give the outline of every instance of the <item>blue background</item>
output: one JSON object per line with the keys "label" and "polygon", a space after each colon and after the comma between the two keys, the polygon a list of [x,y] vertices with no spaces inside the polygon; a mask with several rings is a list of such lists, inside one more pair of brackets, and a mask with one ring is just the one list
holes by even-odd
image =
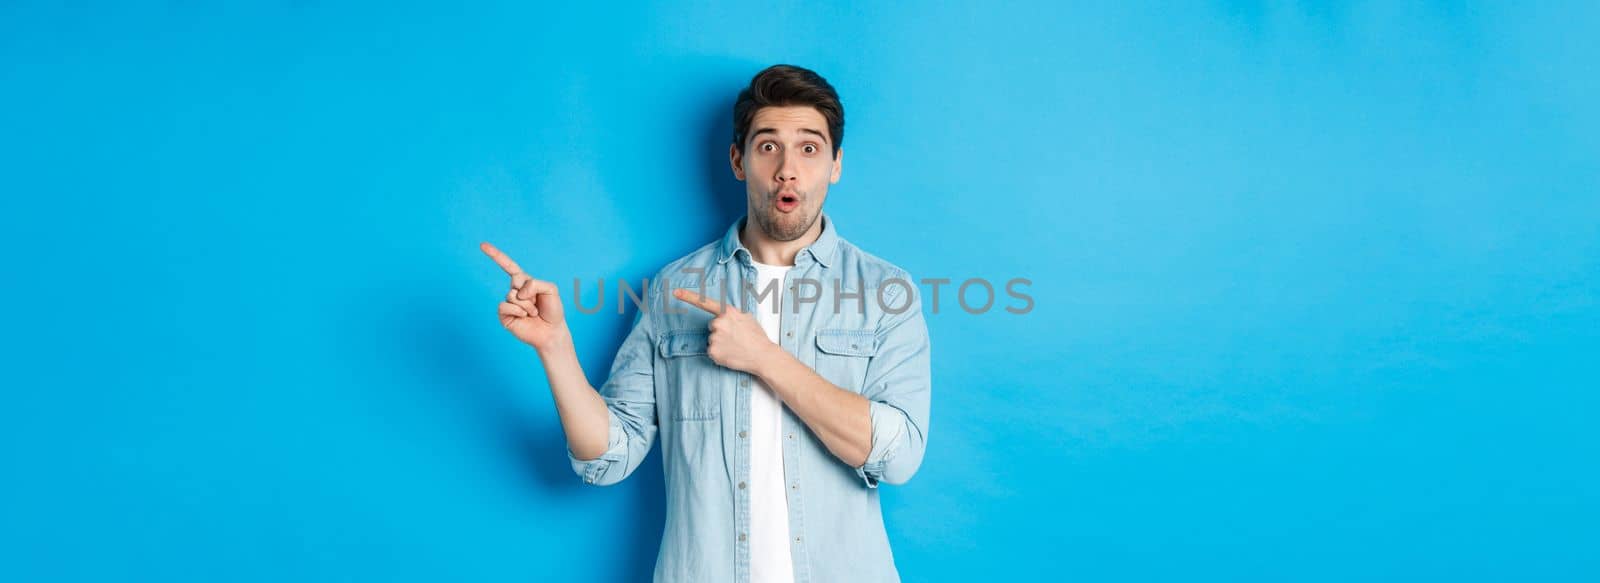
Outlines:
{"label": "blue background", "polygon": [[[0,581],[632,581],[648,579],[661,534],[662,484],[658,454],[621,486],[588,488],[571,471],[538,359],[493,317],[507,279],[475,246],[489,239],[548,280],[640,278],[719,234],[744,208],[725,160],[734,93],[762,66],[785,61],[816,68],[838,87],[847,108],[844,173],[826,204],[845,237],[921,277],[1032,279],[1033,313],[967,315],[948,300],[932,315],[935,390],[928,456],[915,480],[882,494],[898,565],[907,581],[1036,580],[1127,581],[1568,580],[1600,577],[1596,350],[1600,347],[1600,12],[1594,3],[1178,3],[1174,6],[859,6],[846,3],[595,8],[183,3],[109,5],[6,2],[0,9],[0,240],[6,318],[0,432]],[[585,369],[598,384],[632,316],[610,310],[572,322]]]}

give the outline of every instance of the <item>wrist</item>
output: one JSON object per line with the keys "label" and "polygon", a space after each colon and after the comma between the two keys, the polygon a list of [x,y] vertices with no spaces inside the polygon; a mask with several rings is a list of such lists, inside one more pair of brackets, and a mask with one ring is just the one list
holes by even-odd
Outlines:
{"label": "wrist", "polygon": [[770,381],[775,371],[780,370],[783,363],[792,357],[776,343],[768,343],[765,355],[757,360],[756,368],[750,372],[770,386]]}
{"label": "wrist", "polygon": [[575,352],[573,339],[570,330],[564,324],[552,332],[551,337],[545,342],[533,345],[541,358]]}

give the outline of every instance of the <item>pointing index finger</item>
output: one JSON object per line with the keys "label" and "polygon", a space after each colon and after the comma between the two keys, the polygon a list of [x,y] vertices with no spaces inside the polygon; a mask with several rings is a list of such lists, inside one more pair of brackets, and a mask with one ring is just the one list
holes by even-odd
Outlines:
{"label": "pointing index finger", "polygon": [[514,275],[522,273],[522,269],[507,255],[492,245],[487,242],[480,243],[480,249],[493,260],[509,275]]}
{"label": "pointing index finger", "polygon": [[714,315],[718,315],[728,310],[729,306],[727,303],[721,301],[708,298],[698,293],[684,289],[678,289],[673,291],[676,298],[692,305]]}

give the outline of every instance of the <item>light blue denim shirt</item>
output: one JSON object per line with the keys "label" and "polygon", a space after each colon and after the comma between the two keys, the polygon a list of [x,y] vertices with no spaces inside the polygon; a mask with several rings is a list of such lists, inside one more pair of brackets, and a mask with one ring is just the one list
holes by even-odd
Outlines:
{"label": "light blue denim shirt", "polygon": [[[831,219],[823,214],[821,236],[799,254],[785,278],[779,337],[782,348],[838,387],[863,395],[870,403],[873,444],[864,466],[852,468],[831,453],[797,415],[783,408],[783,464],[787,490],[791,553],[796,583],[899,581],[880,509],[878,484],[902,484],[914,474],[924,457],[930,406],[930,343],[914,278],[894,265],[866,253],[839,237]],[[750,252],[739,241],[743,218],[728,229],[725,236],[664,267],[651,281],[643,306],[600,391],[610,412],[609,447],[597,460],[580,460],[568,453],[573,468],[588,484],[609,485],[623,480],[635,470],[660,435],[666,490],[665,526],[653,579],[659,583],[749,581],[751,553],[746,536],[751,518],[749,491],[738,486],[749,480],[752,375],[718,366],[706,356],[710,314],[671,298],[672,288],[688,288],[714,298],[734,298],[747,311],[757,309],[758,284]]]}

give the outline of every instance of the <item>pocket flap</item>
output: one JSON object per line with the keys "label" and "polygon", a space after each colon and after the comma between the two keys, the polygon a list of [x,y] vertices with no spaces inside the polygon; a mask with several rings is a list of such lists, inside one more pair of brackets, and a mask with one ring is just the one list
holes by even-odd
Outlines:
{"label": "pocket flap", "polygon": [[817,348],[823,352],[836,355],[870,357],[876,353],[877,345],[877,340],[875,332],[868,330],[828,329],[819,331],[816,338]]}
{"label": "pocket flap", "polygon": [[709,331],[685,331],[672,331],[665,333],[659,342],[659,348],[663,357],[668,358],[695,355],[703,355],[707,353]]}

